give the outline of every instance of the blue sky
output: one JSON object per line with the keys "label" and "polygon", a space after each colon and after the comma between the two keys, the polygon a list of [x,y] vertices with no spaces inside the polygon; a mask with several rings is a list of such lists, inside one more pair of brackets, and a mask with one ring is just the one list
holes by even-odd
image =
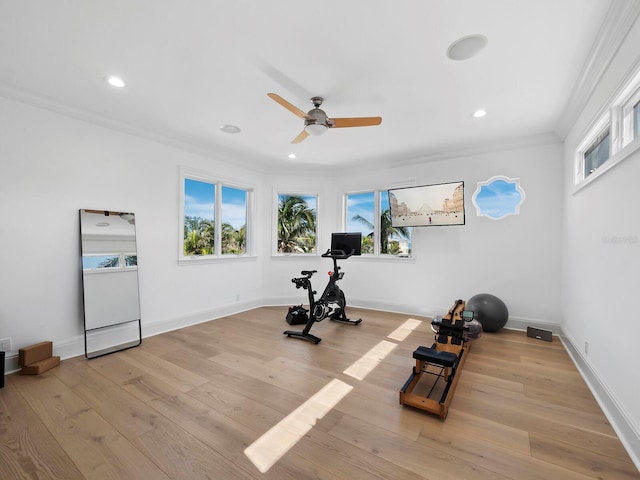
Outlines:
{"label": "blue sky", "polygon": [[[360,231],[365,236],[373,231],[368,229],[365,224],[351,219],[355,216],[359,215],[367,220],[372,224],[374,223],[374,192],[364,192],[356,194],[349,194],[347,202],[347,231],[356,232]],[[386,191],[380,191],[381,207],[381,212],[389,208],[388,196]]]}
{"label": "blue sky", "polygon": [[488,183],[481,186],[475,197],[474,202],[481,212],[481,214],[495,219],[499,219],[508,215],[517,214],[520,206],[524,199],[518,188],[519,186],[517,179],[510,181],[506,181],[502,179],[496,179]]}
{"label": "blue sky", "polygon": [[309,208],[317,212],[317,197],[314,195],[291,194],[278,194],[278,204],[283,200],[283,197],[289,197],[294,196],[302,198],[307,204]]}
{"label": "blue sky", "polygon": [[[185,216],[193,216],[202,218],[213,221],[214,215],[215,191],[215,185],[186,178],[185,185],[184,212]],[[222,223],[228,223],[237,229],[246,224],[246,191],[224,186],[222,188]]]}

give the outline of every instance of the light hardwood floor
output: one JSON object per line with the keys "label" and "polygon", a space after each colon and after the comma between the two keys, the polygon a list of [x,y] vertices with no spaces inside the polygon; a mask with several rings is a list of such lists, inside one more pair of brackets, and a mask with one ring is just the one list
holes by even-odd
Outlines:
{"label": "light hardwood floor", "polygon": [[[352,308],[347,311],[351,318],[363,317],[363,324],[354,327],[325,320],[311,330],[323,339],[319,345],[285,337],[285,307],[265,307],[145,339],[140,347],[92,360],[79,357],[63,361],[60,366],[40,376],[9,375],[0,394],[0,479],[254,479],[456,479],[638,479],[639,474],[557,337],[551,343],[528,338],[523,332],[505,331],[486,333],[472,344],[447,420],[400,404],[397,397],[413,366],[412,352],[417,346],[432,344],[428,318],[403,341],[387,339],[388,334],[412,316]],[[261,473],[245,454],[245,449],[335,378],[354,388],[265,473]],[[398,344],[362,381],[341,373],[382,340]]]}

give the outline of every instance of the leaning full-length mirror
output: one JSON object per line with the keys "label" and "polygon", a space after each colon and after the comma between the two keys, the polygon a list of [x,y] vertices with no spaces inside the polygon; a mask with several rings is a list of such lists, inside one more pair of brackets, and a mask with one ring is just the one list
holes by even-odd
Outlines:
{"label": "leaning full-length mirror", "polygon": [[141,330],[135,219],[134,213],[82,209],[80,213],[80,223],[84,311],[85,353],[86,358],[92,358],[139,345],[141,341]]}

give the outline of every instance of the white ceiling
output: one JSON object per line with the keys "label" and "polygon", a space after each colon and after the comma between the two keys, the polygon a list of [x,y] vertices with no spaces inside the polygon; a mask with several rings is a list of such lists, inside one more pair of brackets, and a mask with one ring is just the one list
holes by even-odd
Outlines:
{"label": "white ceiling", "polygon": [[[331,168],[368,162],[405,163],[417,158],[508,139],[542,135],[555,132],[584,69],[612,0],[325,0],[317,3],[294,0],[189,0],[60,0],[0,0],[0,94],[112,127],[165,141],[216,157],[254,163],[259,170],[297,165]],[[289,143],[302,130],[303,121],[266,96],[273,91],[305,111],[311,109],[310,96],[325,96],[323,108],[330,117],[382,116],[381,126],[334,129],[319,137],[310,137],[298,145]],[[471,33],[487,36],[489,45],[470,61],[452,61],[445,54],[452,42]],[[111,74],[122,76],[128,87],[117,90],[103,80]],[[219,125],[236,124],[242,131],[234,136],[220,132]],[[489,112],[484,119],[473,119],[471,113],[481,107]],[[298,157],[294,162],[286,157],[293,151]]]}

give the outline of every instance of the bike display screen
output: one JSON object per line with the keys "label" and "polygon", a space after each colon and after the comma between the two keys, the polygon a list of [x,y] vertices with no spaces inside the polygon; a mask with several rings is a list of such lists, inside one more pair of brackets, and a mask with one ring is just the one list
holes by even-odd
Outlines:
{"label": "bike display screen", "polygon": [[332,233],[331,246],[331,251],[339,250],[348,255],[361,255],[362,236],[361,232],[349,232],[347,233]]}

